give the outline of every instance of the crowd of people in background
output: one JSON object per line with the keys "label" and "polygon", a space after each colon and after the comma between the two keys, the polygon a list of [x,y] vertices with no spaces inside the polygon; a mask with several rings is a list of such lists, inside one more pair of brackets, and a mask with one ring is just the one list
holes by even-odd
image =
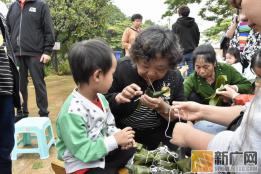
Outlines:
{"label": "crowd of people in background", "polygon": [[249,26],[246,20],[246,16],[243,14],[241,9],[238,9],[238,15],[235,16],[233,20],[231,25],[226,33],[226,37],[230,38],[229,48],[234,48],[239,50],[240,54],[240,61],[243,69],[241,73],[244,77],[246,77],[249,81],[253,82],[255,78],[255,74],[250,70],[250,62],[253,56],[256,52],[258,50],[261,48],[261,35],[256,31]]}
{"label": "crowd of people in background", "polygon": [[[260,118],[261,112],[261,50],[261,12],[261,2],[257,0],[228,0],[232,5],[239,9],[238,14],[233,20],[226,34],[230,41],[228,48],[224,55],[224,62],[218,62],[214,48],[208,44],[199,45],[200,35],[198,26],[194,18],[189,17],[190,11],[189,6],[183,5],[178,9],[179,17],[170,30],[159,26],[153,26],[145,29],[141,29],[142,19],[142,14],[135,14],[131,17],[132,25],[123,32],[121,43],[125,53],[121,60],[117,61],[110,46],[100,39],[92,39],[78,42],[74,44],[68,54],[69,64],[76,87],[67,98],[62,106],[56,122],[58,158],[64,161],[66,172],[72,174],[88,173],[111,174],[117,173],[118,169],[125,166],[136,151],[136,143],[140,143],[149,150],[154,150],[162,143],[171,150],[175,150],[179,147],[187,147],[192,149],[235,152],[233,151],[255,151],[261,154]],[[35,88],[37,105],[39,109],[39,117],[49,117],[46,85],[44,79],[44,66],[51,58],[52,49],[54,45],[54,29],[48,5],[44,2],[39,0],[20,0],[12,3],[6,17],[1,13],[0,62],[0,156],[0,169],[6,174],[12,173],[12,165],[10,156],[14,143],[14,118],[27,117],[29,113],[27,104],[28,96],[27,88],[29,71]],[[261,171],[261,165],[258,163],[258,170]],[[18,112],[13,112],[16,106]],[[258,154],[259,162],[261,158]]]}

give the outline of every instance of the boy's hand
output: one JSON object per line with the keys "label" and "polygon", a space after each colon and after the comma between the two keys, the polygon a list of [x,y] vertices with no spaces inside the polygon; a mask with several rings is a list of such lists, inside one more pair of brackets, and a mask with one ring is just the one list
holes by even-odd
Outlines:
{"label": "boy's hand", "polygon": [[115,133],[114,136],[116,140],[118,145],[122,146],[126,146],[134,141],[134,136],[135,132],[133,131],[131,127],[127,127],[125,128],[120,131]]}
{"label": "boy's hand", "polygon": [[133,140],[131,143],[121,146],[122,151],[123,150],[127,150],[131,148],[136,147],[136,143],[134,139]]}
{"label": "boy's hand", "polygon": [[124,88],[121,93],[117,94],[115,98],[116,102],[119,104],[123,103],[127,103],[131,101],[131,99],[135,97],[135,96],[139,96],[143,94],[143,92],[142,92],[140,87],[136,84],[134,83]]}

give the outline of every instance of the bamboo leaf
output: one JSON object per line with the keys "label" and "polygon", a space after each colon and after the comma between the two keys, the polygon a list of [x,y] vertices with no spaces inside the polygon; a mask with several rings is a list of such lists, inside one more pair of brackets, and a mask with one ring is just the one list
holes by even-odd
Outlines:
{"label": "bamboo leaf", "polygon": [[225,83],[226,85],[227,80],[227,76],[225,75],[219,75],[216,81],[215,88],[216,89],[215,93],[210,96],[211,97],[209,97],[205,99],[209,100],[209,105],[215,105],[213,106],[219,105],[221,104],[221,100],[219,96],[217,95],[216,94],[217,89],[219,91],[226,89],[224,87]]}

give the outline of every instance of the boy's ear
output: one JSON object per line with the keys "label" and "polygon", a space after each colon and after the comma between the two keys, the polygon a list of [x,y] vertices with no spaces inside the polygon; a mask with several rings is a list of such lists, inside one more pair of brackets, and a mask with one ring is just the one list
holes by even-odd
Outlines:
{"label": "boy's ear", "polygon": [[100,69],[98,69],[94,71],[93,76],[95,82],[98,82],[100,79],[102,72]]}

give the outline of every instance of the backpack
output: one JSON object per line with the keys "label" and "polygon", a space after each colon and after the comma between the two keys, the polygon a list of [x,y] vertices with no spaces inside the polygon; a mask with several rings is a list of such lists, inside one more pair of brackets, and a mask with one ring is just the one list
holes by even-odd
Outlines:
{"label": "backpack", "polygon": [[227,130],[234,131],[239,127],[241,123],[243,118],[244,112],[243,111],[239,113],[241,114],[233,120],[229,125],[227,129]]}
{"label": "backpack", "polygon": [[243,72],[244,74],[244,69],[248,67],[249,65],[249,61],[246,57],[241,55],[241,63],[243,68]]}

